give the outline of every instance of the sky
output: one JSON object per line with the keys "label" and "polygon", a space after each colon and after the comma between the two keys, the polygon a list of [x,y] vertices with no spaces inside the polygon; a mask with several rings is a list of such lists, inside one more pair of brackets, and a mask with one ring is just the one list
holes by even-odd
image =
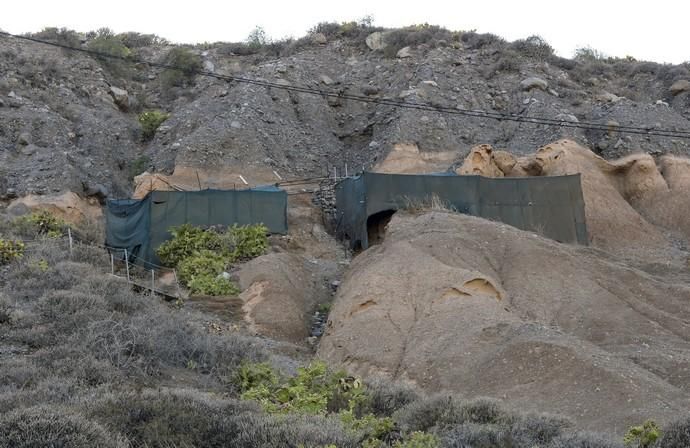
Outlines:
{"label": "sky", "polygon": [[32,0],[16,1],[4,0],[1,8],[0,29],[13,33],[34,32],[50,26],[86,31],[108,26],[117,32],[132,31],[156,34],[178,43],[191,43],[225,41],[243,41],[256,26],[260,26],[274,39],[303,36],[314,24],[325,21],[351,21],[372,15],[374,26],[395,27],[421,23],[440,25],[452,30],[474,30],[497,34],[509,40],[524,38],[536,34],[546,39],[562,57],[571,57],[577,48],[591,47],[611,56],[632,56],[639,60],[673,63],[690,62],[690,47],[687,28],[690,21],[690,3],[686,0],[658,0],[652,1],[626,0],[517,1],[477,0],[471,2],[459,0],[418,0],[414,2],[388,0],[300,1],[257,1],[167,0],[120,0],[106,3],[95,0]]}

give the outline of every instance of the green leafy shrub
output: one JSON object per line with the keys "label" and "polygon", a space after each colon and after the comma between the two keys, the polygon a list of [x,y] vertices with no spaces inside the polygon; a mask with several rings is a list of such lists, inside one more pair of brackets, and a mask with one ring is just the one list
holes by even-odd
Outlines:
{"label": "green leafy shrub", "polygon": [[149,46],[153,46],[168,45],[170,41],[154,34],[144,34],[136,32],[126,32],[117,35],[117,38],[127,47],[131,49]]}
{"label": "green leafy shrub", "polygon": [[642,425],[630,427],[624,437],[624,442],[626,446],[636,448],[647,448],[653,446],[654,444],[661,435],[661,430],[655,422],[651,420],[647,420]]}
{"label": "green leafy shrub", "polygon": [[76,31],[65,28],[47,27],[39,32],[32,35],[36,38],[53,42],[70,47],[80,47],[81,43],[81,39]]}
{"label": "green leafy shrub", "polygon": [[199,56],[188,49],[181,47],[175,47],[168,52],[165,59],[165,64],[176,67],[165,69],[161,75],[161,82],[164,88],[169,88],[176,86],[182,87],[192,82],[197,73],[202,69],[202,62]]}
{"label": "green leafy shrub", "polygon": [[162,244],[156,249],[156,253],[160,259],[166,266],[175,267],[183,260],[202,250],[220,250],[222,246],[222,242],[219,235],[215,232],[211,230],[205,230],[199,227],[195,227],[190,224],[185,224],[180,226],[171,228],[170,231],[172,238]]}
{"label": "green leafy shrub", "polygon": [[22,257],[24,253],[25,246],[23,242],[19,241],[0,238],[0,265],[4,265],[16,260]]}
{"label": "green leafy shrub", "polygon": [[222,273],[227,267],[227,259],[221,254],[207,249],[203,249],[180,261],[177,266],[179,278],[185,283],[189,283],[195,278],[204,276],[207,277],[215,277]]}
{"label": "green leafy shrub", "polygon": [[233,259],[244,260],[255,258],[265,253],[268,247],[268,228],[262,224],[248,225],[241,226],[233,225],[228,231],[229,245],[234,248],[231,253]]}
{"label": "green leafy shrub", "polygon": [[13,229],[22,236],[30,238],[43,237],[54,238],[58,238],[64,235],[68,226],[63,220],[55,216],[46,210],[35,210],[32,213],[16,218],[12,224]]}
{"label": "green leafy shrub", "polygon": [[162,123],[168,119],[170,115],[164,112],[156,110],[142,112],[137,116],[142,129],[142,136],[144,140],[149,140],[153,138],[157,130]]}

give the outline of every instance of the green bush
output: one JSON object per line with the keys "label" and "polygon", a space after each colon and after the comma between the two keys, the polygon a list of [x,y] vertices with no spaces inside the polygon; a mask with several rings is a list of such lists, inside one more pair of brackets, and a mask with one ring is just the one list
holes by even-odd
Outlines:
{"label": "green bush", "polygon": [[248,225],[240,226],[234,225],[228,229],[229,245],[233,248],[231,254],[234,260],[246,260],[254,258],[264,254],[268,247],[268,228],[262,224]]}
{"label": "green bush", "polygon": [[626,446],[634,448],[648,448],[654,445],[661,435],[661,430],[655,422],[651,420],[647,420],[642,425],[630,427],[624,437],[624,442]]}
{"label": "green bush", "polygon": [[207,249],[203,249],[190,256],[185,258],[178,263],[177,267],[179,279],[186,283],[191,282],[194,278],[202,276],[211,277],[215,277],[222,273],[227,267],[227,259],[221,254]]}
{"label": "green bush", "polygon": [[514,49],[517,52],[524,56],[542,61],[545,61],[554,55],[554,49],[540,36],[534,35],[523,39],[517,40],[510,44],[510,47]]}
{"label": "green bush", "polygon": [[25,246],[23,242],[19,241],[0,238],[0,265],[10,264],[9,263],[22,257],[24,253]]}
{"label": "green bush", "polygon": [[142,112],[137,116],[142,129],[142,136],[144,140],[149,140],[153,138],[157,130],[162,123],[168,119],[170,115],[164,112],[156,110]]}
{"label": "green bush", "polygon": [[47,27],[39,32],[32,35],[36,38],[53,42],[70,47],[80,47],[81,43],[81,39],[76,31],[65,28]]}
{"label": "green bush", "polygon": [[180,262],[200,251],[205,250],[219,251],[222,246],[220,235],[211,230],[205,230],[199,227],[195,227],[190,224],[185,224],[178,227],[172,227],[170,231],[172,238],[162,244],[156,249],[156,253],[160,259],[166,266],[177,267]]}
{"label": "green bush", "polygon": [[46,210],[36,210],[31,213],[17,218],[12,222],[12,227],[15,232],[24,237],[31,238],[41,237],[58,238],[64,235],[68,226],[63,220],[55,216]]}
{"label": "green bush", "polygon": [[165,64],[176,67],[165,69],[161,75],[161,84],[166,88],[177,86],[181,87],[191,83],[196,75],[202,68],[201,58],[190,50],[182,47],[175,47],[168,52],[165,59]]}
{"label": "green bush", "polygon": [[131,181],[137,176],[145,172],[151,162],[150,158],[146,156],[140,156],[131,162],[129,166],[129,177]]}

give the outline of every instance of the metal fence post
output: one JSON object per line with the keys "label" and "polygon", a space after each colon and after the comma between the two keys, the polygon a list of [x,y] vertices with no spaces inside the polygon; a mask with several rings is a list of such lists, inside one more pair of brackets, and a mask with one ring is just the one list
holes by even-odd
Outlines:
{"label": "metal fence post", "polygon": [[114,264],[114,256],[112,252],[110,253],[111,263],[111,274],[114,275],[115,275]]}
{"label": "metal fence post", "polygon": [[151,269],[151,290],[152,296],[155,292],[155,270],[153,269]]}
{"label": "metal fence post", "polygon": [[128,254],[127,249],[124,249],[124,257],[125,261],[127,278],[127,279],[129,283],[131,281],[130,276],[130,271],[129,267]]}
{"label": "metal fence post", "polygon": [[72,229],[68,227],[67,229],[68,233],[69,243],[70,257],[72,257],[73,253],[73,240],[71,230]]}

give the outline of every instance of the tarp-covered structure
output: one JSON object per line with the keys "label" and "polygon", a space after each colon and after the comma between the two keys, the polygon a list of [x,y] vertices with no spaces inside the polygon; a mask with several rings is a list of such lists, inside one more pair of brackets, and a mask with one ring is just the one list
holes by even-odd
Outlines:
{"label": "tarp-covered structure", "polygon": [[269,186],[242,190],[161,191],[153,191],[141,200],[131,199],[108,200],[106,211],[106,243],[109,247],[127,250],[134,259],[152,263],[159,263],[154,250],[170,238],[169,228],[188,223],[196,226],[264,224],[271,233],[283,234],[287,233],[287,192],[277,187]]}
{"label": "tarp-covered structure", "polygon": [[337,231],[341,238],[349,240],[352,248],[368,248],[381,227],[394,211],[418,203],[424,203],[435,197],[447,206],[458,212],[502,222],[524,230],[533,231],[560,242],[588,244],[584,204],[579,174],[563,176],[506,178],[490,178],[473,175],[458,175],[452,174],[430,175],[386,174],[365,172],[358,176],[345,179],[336,185]]}

